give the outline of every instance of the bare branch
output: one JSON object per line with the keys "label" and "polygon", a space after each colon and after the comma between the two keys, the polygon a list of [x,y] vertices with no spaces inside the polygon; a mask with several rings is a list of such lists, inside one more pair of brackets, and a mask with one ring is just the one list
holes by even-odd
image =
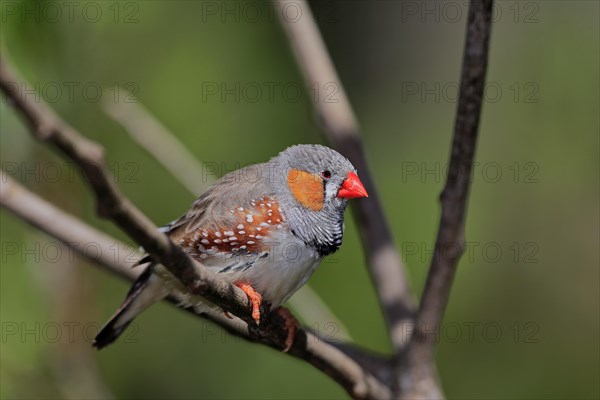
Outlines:
{"label": "bare branch", "polygon": [[[103,102],[103,108],[108,115],[123,126],[128,134],[143,148],[155,158],[177,179],[184,185],[189,192],[195,195],[201,194],[214,180],[210,173],[211,169],[203,168],[202,163],[186,149],[184,145],[147,110],[137,101],[117,103],[110,101]],[[333,323],[337,328],[337,338],[344,341],[351,341],[351,337],[346,327],[310,286],[306,284],[297,291],[287,302],[294,311],[305,321],[325,323]],[[119,98],[131,99],[133,95],[119,88],[121,92]]]}
{"label": "bare branch", "polygon": [[[445,186],[440,197],[442,212],[433,258],[421,302],[417,320],[417,327],[423,327],[430,332],[441,323],[447,304],[451,287],[458,262],[464,251],[464,229],[473,163],[484,89],[487,65],[493,0],[472,0],[470,5],[459,98],[449,165],[450,167]],[[419,332],[427,338],[428,347],[433,348],[435,335]]]}
{"label": "bare branch", "polygon": [[476,144],[487,67],[493,0],[471,0],[469,10],[458,103],[450,157],[449,170],[445,185],[440,197],[442,212],[433,256],[415,325],[415,330],[409,346],[400,363],[401,371],[398,378],[399,389],[404,398],[442,398],[434,360],[434,349],[447,304],[455,272],[460,258],[464,251],[464,228],[472,167]]}
{"label": "bare branch", "polygon": [[[60,119],[54,112],[42,103],[35,103],[20,95],[20,89],[27,86],[11,71],[0,57],[0,88],[13,103],[28,123],[35,137],[50,144],[78,163],[96,194],[100,215],[111,219],[180,280],[193,294],[202,296],[246,321],[251,321],[247,297],[241,290],[219,279],[201,267],[156,230],[155,226],[120,193],[109,176],[102,157],[103,150],[99,145],[86,139]],[[334,379],[355,398],[391,398],[390,388],[337,347],[320,339],[303,329],[299,329],[294,344],[288,353],[308,362]],[[72,238],[62,231],[58,232],[53,228],[69,223],[95,242],[92,231],[82,232],[83,225],[71,217],[63,219],[64,213],[52,206],[31,199],[33,195],[2,174],[0,202],[27,221],[51,234],[55,234],[68,245]],[[278,315],[268,315],[259,328],[254,325],[247,325],[238,319],[230,320],[222,315],[206,315],[231,333],[237,334],[251,341],[261,343],[276,349],[284,349],[286,334]],[[99,260],[112,270],[129,278],[134,278],[136,274],[129,272],[125,265],[117,265],[102,256]],[[360,356],[385,369],[387,362],[365,353]],[[60,224],[43,213],[37,214],[32,211],[37,208],[62,219]],[[16,203],[29,201],[35,207],[18,207]],[[99,240],[105,245],[112,240],[100,235]],[[247,326],[253,327],[249,333]]]}
{"label": "bare branch", "polygon": [[[16,182],[0,169],[0,204],[13,213],[40,230],[57,239],[88,261],[99,264],[117,275],[131,280],[137,278],[139,269],[132,269],[133,265],[142,255],[134,248],[114,239],[82,222],[78,219],[52,205],[31,192]],[[99,251],[89,252],[85,250],[88,243],[92,243]]]}
{"label": "bare branch", "polygon": [[[398,355],[406,343],[406,325],[412,322],[413,311],[416,307],[414,299],[407,282],[405,271],[400,255],[395,245],[367,164],[357,122],[346,94],[323,42],[311,11],[306,1],[284,0],[276,3],[279,17],[307,86],[317,83],[320,87],[327,84],[333,85],[337,90],[335,102],[316,101],[314,104],[326,137],[338,151],[347,156],[360,172],[361,178],[369,194],[369,198],[357,201],[351,206],[358,226],[370,271],[389,330],[394,350]],[[285,10],[288,5],[301,8],[301,18],[293,21],[287,20]]]}

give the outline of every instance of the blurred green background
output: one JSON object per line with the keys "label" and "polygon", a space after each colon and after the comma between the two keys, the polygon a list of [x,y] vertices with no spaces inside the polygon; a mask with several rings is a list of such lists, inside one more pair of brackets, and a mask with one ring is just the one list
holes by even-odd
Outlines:
{"label": "blurred green background", "polygon": [[[461,261],[439,341],[438,366],[448,398],[590,399],[599,397],[599,2],[566,1],[496,2],[488,77],[467,225],[468,252]],[[315,95],[335,97],[335,92],[323,82],[307,91],[269,2],[235,1],[47,2],[1,1],[1,50],[57,112],[85,135],[103,144],[120,188],[158,225],[180,216],[194,197],[102,110],[102,103],[120,104],[129,101],[114,90],[115,86],[134,91],[143,105],[202,161],[219,164],[219,176],[242,165],[266,160],[291,144],[323,141],[311,110]],[[346,398],[344,390],[311,366],[261,346],[249,345],[165,304],[155,306],[138,319],[128,341],[96,353],[88,341],[121,301],[130,285],[76,258],[5,210],[1,210],[1,317],[0,394],[2,398]],[[321,31],[362,126],[367,154],[398,246],[403,250],[411,283],[417,295],[423,288],[439,218],[438,195],[442,188],[452,130],[467,11],[466,2],[349,1],[312,3]],[[64,160],[33,140],[5,100],[1,101],[0,150],[3,170],[33,191],[121,240],[131,242],[110,223],[97,219],[93,199],[80,178]],[[390,348],[352,220],[348,218],[344,247],[317,271],[310,283],[348,329],[357,344],[386,353]],[[306,320],[314,328],[330,329]]]}

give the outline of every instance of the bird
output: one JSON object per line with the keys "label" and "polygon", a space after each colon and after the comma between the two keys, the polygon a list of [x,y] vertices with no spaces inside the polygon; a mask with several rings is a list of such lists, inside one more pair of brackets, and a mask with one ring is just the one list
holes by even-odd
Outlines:
{"label": "bird", "polygon": [[[260,325],[261,314],[260,307],[263,301],[269,302],[273,310],[280,309],[286,322],[293,318],[287,309],[280,306],[305,284],[324,258],[338,250],[342,243],[344,228],[344,213],[349,199],[369,197],[351,162],[338,152],[326,146],[315,144],[299,144],[288,147],[267,162],[250,165],[227,174],[217,181],[195,200],[189,210],[179,218],[159,229],[176,245],[203,266],[246,293],[252,305],[252,319]],[[206,300],[186,293],[185,288],[160,264],[145,255],[137,265],[146,267],[131,288],[121,306],[99,331],[92,344],[95,348],[101,349],[114,342],[123,332],[136,316],[153,304],[170,295],[175,296],[183,307],[193,307],[196,312],[205,313],[218,308]],[[294,318],[290,325],[284,351],[291,347],[297,322]]]}

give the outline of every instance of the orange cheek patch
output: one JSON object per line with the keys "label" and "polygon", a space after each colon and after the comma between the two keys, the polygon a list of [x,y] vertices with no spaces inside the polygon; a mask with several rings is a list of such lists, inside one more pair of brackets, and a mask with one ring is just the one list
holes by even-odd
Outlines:
{"label": "orange cheek patch", "polygon": [[324,204],[324,189],[323,180],[317,175],[303,171],[292,169],[287,175],[288,185],[295,198],[305,207],[314,211],[318,211],[322,209]]}

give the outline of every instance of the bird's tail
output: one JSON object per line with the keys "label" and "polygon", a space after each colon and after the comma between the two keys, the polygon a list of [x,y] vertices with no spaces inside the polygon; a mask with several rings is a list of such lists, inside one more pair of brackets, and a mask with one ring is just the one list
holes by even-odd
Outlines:
{"label": "bird's tail", "polygon": [[150,264],[138,278],[128,293],[123,303],[111,318],[100,330],[94,340],[92,345],[98,349],[101,349],[114,342],[124,331],[137,315],[153,304],[163,299],[168,293],[167,289],[162,279],[153,273],[154,265]]}

